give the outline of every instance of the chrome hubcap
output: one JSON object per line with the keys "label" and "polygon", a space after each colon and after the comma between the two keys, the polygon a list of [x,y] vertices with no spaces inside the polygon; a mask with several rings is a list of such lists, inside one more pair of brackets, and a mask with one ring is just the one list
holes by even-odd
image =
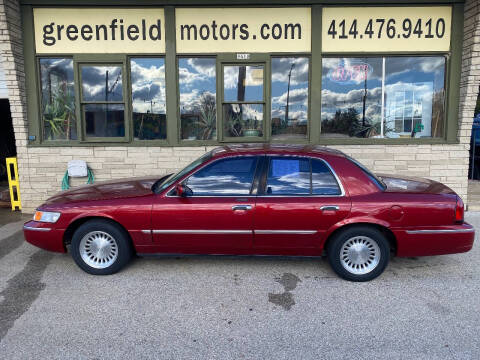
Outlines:
{"label": "chrome hubcap", "polygon": [[356,236],[347,240],[343,245],[340,252],[340,261],[343,267],[352,274],[360,275],[369,273],[376,268],[380,260],[380,249],[374,240],[366,236]]}
{"label": "chrome hubcap", "polygon": [[118,254],[118,246],[116,241],[110,234],[100,231],[93,231],[88,233],[81,239],[79,247],[81,258],[86,264],[94,268],[101,269],[107,268],[113,264],[117,258]]}

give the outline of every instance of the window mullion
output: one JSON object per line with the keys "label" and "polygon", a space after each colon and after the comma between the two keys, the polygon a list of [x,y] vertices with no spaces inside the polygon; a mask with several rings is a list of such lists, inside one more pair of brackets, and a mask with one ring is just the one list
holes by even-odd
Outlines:
{"label": "window mullion", "polygon": [[263,112],[264,116],[263,123],[263,136],[266,142],[269,142],[271,138],[271,57],[269,56],[265,63],[264,80],[263,78],[264,86],[264,107]]}
{"label": "window mullion", "polygon": [[225,135],[224,136],[225,121],[223,112],[224,94],[223,64],[222,63],[219,56],[217,56],[216,66],[217,84],[217,97],[220,101],[217,102],[221,105],[217,107],[217,131],[218,141],[220,142],[224,141]]}
{"label": "window mullion", "polygon": [[123,84],[122,88],[123,94],[123,98],[124,120],[124,136],[127,141],[131,142],[131,132],[130,130],[132,122],[131,117],[131,113],[129,109],[129,100],[130,86],[129,79],[127,71],[127,58],[124,54],[122,64],[123,62],[123,69],[122,80]]}
{"label": "window mullion", "polygon": [[384,136],[384,131],[385,111],[385,57],[383,57],[382,60],[382,77],[381,102],[381,121],[380,126],[381,124],[381,129],[380,134],[382,139]]}
{"label": "window mullion", "polygon": [[82,97],[81,88],[81,82],[80,65],[77,60],[75,55],[73,60],[74,72],[74,86],[76,95],[75,102],[75,109],[77,129],[77,139],[80,141],[85,141],[84,121],[82,114],[82,110],[81,95]]}

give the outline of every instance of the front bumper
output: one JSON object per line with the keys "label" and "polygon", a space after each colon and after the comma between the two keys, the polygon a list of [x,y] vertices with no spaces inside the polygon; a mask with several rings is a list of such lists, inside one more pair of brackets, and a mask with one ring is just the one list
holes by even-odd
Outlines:
{"label": "front bumper", "polygon": [[51,223],[46,223],[34,221],[33,220],[24,224],[23,229],[25,240],[33,245],[46,250],[56,252],[60,252],[65,253],[66,251],[64,246],[63,241],[64,230],[61,230],[53,228]]}
{"label": "front bumper", "polygon": [[397,240],[397,256],[404,256],[408,257],[415,256],[419,256],[440,255],[466,252],[472,249],[475,236],[475,229],[468,222],[460,225],[445,226],[439,227],[426,227],[411,229],[393,230]]}

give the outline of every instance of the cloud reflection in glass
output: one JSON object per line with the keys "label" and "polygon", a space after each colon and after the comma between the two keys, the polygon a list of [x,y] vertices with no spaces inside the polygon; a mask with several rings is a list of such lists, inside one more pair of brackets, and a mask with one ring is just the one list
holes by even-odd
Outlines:
{"label": "cloud reflection in glass", "polygon": [[193,192],[193,196],[197,196],[216,195],[220,196],[231,195],[249,195],[255,171],[257,159],[256,157],[245,157],[241,158],[219,160],[214,163],[207,166],[188,178],[186,184]]}
{"label": "cloud reflection in glass", "polygon": [[272,77],[271,90],[271,101],[272,139],[281,140],[300,138],[305,138],[307,134],[308,116],[309,58],[305,57],[278,57],[271,60]]}
{"label": "cloud reflection in glass", "polygon": [[151,58],[132,58],[130,62],[132,89],[132,105],[134,132],[135,139],[143,140],[166,139],[166,108],[165,85],[165,73],[164,58],[156,57]]}

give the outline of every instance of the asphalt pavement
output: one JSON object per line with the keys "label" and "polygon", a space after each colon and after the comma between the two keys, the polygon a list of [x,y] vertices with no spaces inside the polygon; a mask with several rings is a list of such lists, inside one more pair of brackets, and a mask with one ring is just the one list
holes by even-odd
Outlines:
{"label": "asphalt pavement", "polygon": [[[0,225],[0,359],[313,359],[366,358],[375,359],[480,359],[480,245],[476,242],[472,251],[464,254],[417,258],[394,258],[382,276],[368,283],[352,283],[339,279],[329,267],[326,259],[202,257],[186,258],[139,258],[117,275],[102,277],[91,276],[81,271],[68,254],[55,254],[40,250],[23,241],[21,230],[22,221]],[[467,213],[466,218],[480,230],[480,213]]]}

